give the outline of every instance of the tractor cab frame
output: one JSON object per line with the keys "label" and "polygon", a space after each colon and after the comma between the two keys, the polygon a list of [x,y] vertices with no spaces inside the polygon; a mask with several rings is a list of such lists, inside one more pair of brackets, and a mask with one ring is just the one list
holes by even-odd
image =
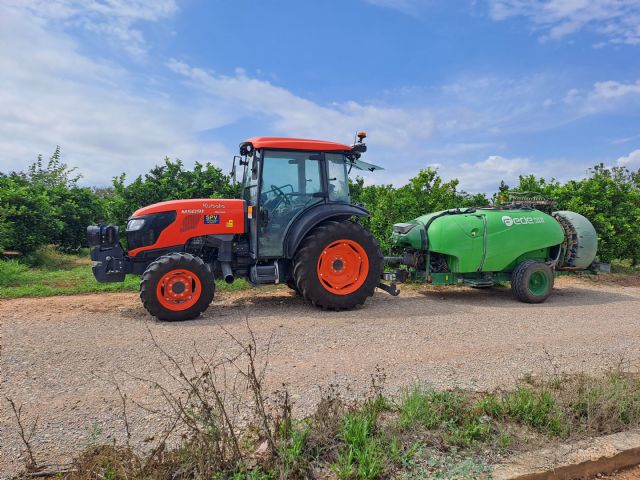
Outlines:
{"label": "tractor cab frame", "polygon": [[[299,244],[311,228],[326,219],[369,216],[369,212],[362,207],[351,203],[348,175],[352,168],[371,171],[380,170],[380,167],[358,160],[367,149],[360,136],[360,142],[352,146],[329,142],[298,139],[260,137],[252,138],[240,144],[239,166],[243,167],[241,185],[242,189],[241,198],[247,202],[249,249],[253,259],[262,262],[293,258]],[[233,171],[235,175],[235,160]]]}

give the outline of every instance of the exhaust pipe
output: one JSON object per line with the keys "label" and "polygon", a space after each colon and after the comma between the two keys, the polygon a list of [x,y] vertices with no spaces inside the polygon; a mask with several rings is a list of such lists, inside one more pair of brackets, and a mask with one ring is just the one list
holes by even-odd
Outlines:
{"label": "exhaust pipe", "polygon": [[232,284],[234,281],[234,276],[232,271],[231,264],[230,262],[220,262],[222,273],[224,280],[227,284]]}

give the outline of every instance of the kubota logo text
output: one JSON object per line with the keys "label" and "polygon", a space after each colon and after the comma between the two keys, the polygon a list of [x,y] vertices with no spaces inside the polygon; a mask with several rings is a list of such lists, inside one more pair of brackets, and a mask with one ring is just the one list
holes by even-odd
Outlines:
{"label": "kubota logo text", "polygon": [[544,218],[540,217],[512,217],[507,215],[503,215],[501,219],[504,224],[508,227],[515,225],[520,225],[539,224],[544,223]]}

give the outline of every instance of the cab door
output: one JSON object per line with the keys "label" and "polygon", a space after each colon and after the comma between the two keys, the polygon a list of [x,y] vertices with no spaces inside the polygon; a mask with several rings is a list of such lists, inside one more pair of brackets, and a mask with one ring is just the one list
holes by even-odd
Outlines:
{"label": "cab door", "polygon": [[305,210],[318,203],[325,202],[326,196],[324,189],[323,155],[315,152],[263,150],[261,160],[261,178],[258,203],[259,207],[257,239],[259,259],[278,258],[283,257],[283,242],[285,234],[294,219]]}
{"label": "cab door", "polygon": [[251,255],[253,259],[257,259],[258,247],[257,242],[259,198],[260,153],[260,150],[255,150],[253,156],[249,158],[249,163],[245,166],[243,178],[243,185],[242,198],[247,202],[247,206],[251,208],[251,217],[248,221],[248,229],[249,247]]}

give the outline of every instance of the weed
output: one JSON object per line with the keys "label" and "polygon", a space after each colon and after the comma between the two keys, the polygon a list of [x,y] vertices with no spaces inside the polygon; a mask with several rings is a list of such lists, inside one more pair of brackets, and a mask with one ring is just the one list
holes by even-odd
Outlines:
{"label": "weed", "polygon": [[399,421],[400,428],[406,429],[419,424],[430,430],[439,430],[447,444],[460,446],[468,446],[488,438],[493,430],[489,416],[482,415],[482,410],[473,407],[461,392],[436,391],[423,389],[415,387],[405,393],[399,405],[400,416]]}
{"label": "weed", "polygon": [[341,431],[341,439],[345,443],[339,455],[336,472],[339,478],[349,478],[354,477],[367,480],[378,478],[383,468],[383,456],[378,439],[375,434],[376,413],[369,408],[347,414],[344,418]]}
{"label": "weed", "polygon": [[558,407],[551,391],[543,387],[538,388],[522,385],[512,392],[507,392],[499,399],[492,398],[484,403],[485,413],[494,417],[501,417],[506,420],[514,421],[535,429],[541,432],[556,435],[562,434],[564,430],[563,417]]}
{"label": "weed", "polygon": [[499,448],[505,449],[511,446],[512,442],[512,438],[510,434],[507,432],[501,432],[499,435],[498,440],[498,444]]}
{"label": "weed", "polygon": [[98,441],[102,435],[102,428],[98,422],[94,421],[90,429],[88,429],[86,444],[89,446],[93,446],[97,445]]}
{"label": "weed", "polygon": [[[66,254],[60,251],[53,245],[48,245],[40,248],[33,253],[23,258],[22,261],[30,267],[35,267],[51,271],[56,270],[73,268],[81,257],[77,255],[72,255]],[[88,258],[88,251],[82,251],[86,255],[83,259]]]}
{"label": "weed", "polygon": [[285,473],[290,471],[302,457],[304,447],[310,429],[306,426],[299,429],[294,428],[292,429],[288,440],[278,451],[284,465]]}
{"label": "weed", "polygon": [[25,448],[26,455],[25,466],[26,471],[30,472],[34,471],[38,468],[34,453],[33,447],[31,442],[36,430],[38,421],[38,417],[37,415],[30,428],[26,426],[23,416],[23,405],[19,405],[17,406],[13,399],[7,397],[6,399],[12,409],[17,425],[20,438]]}
{"label": "weed", "polygon": [[574,429],[588,433],[609,433],[621,430],[640,423],[640,381],[637,377],[615,369],[600,378],[589,377],[584,374],[565,379],[563,389],[559,394],[560,401],[565,404],[568,414],[571,418]]}

